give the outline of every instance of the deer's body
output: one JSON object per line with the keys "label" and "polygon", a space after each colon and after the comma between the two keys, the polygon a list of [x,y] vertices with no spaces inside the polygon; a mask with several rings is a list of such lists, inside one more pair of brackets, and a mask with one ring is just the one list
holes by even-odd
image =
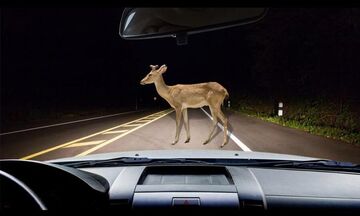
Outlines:
{"label": "deer's body", "polygon": [[198,108],[209,105],[214,96],[223,96],[226,90],[217,82],[210,82],[208,83],[190,84],[184,85],[186,84],[180,84],[172,86],[168,86],[168,90],[164,92],[158,91],[158,92],[174,109],[179,106],[183,108]]}
{"label": "deer's body", "polygon": [[210,82],[194,84],[179,84],[171,86],[166,85],[163,79],[162,74],[166,71],[167,67],[164,65],[157,70],[157,66],[151,66],[152,70],[141,82],[141,84],[147,84],[154,83],[158,94],[165,99],[176,112],[176,132],[174,144],[178,143],[179,136],[181,115],[183,114],[187,138],[185,142],[189,142],[190,138],[189,126],[188,121],[187,108],[199,108],[205,106],[209,106],[213,119],[213,125],[210,134],[204,144],[208,143],[216,127],[219,118],[224,125],[224,140],[221,146],[222,148],[227,142],[227,119],[221,110],[221,106],[225,98],[229,96],[227,90],[217,82]]}

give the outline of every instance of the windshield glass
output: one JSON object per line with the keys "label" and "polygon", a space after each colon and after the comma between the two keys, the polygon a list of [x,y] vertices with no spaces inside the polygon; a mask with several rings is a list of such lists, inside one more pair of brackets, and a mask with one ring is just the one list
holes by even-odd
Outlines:
{"label": "windshield glass", "polygon": [[[270,8],[263,20],[231,28],[189,35],[186,45],[178,45],[172,37],[147,40],[125,40],[119,36],[119,25],[124,8],[103,8],[99,9],[83,8],[1,8],[1,84],[0,159],[11,158],[43,161],[71,157],[89,156],[102,153],[121,153],[132,151],[127,157],[142,156],[141,150],[188,150],[186,155],[197,154],[197,149],[213,157],[229,150],[252,153],[246,154],[246,158],[259,157],[259,153],[275,153],[308,157],[312,159],[328,159],[356,163],[360,163],[360,9]],[[263,159],[276,159],[276,156],[262,154]],[[170,154],[183,158],[181,151]]]}

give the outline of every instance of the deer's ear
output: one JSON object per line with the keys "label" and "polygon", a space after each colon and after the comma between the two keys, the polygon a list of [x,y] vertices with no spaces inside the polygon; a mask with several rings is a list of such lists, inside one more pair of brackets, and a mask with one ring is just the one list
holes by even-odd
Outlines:
{"label": "deer's ear", "polygon": [[166,72],[167,68],[167,66],[165,64],[163,65],[159,68],[159,73],[161,73],[161,74]]}
{"label": "deer's ear", "polygon": [[150,65],[150,68],[154,70],[155,70],[160,66],[156,65]]}

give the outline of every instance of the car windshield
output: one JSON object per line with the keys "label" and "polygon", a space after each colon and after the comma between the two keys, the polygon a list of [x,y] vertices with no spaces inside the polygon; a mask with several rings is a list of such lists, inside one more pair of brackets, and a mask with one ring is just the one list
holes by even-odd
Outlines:
{"label": "car windshield", "polygon": [[[124,8],[1,8],[1,90],[0,159],[20,159],[44,161],[63,158],[87,156],[111,152],[116,158],[122,158],[114,153],[132,152],[128,157],[140,155],[142,150],[190,150],[185,152],[203,150],[202,155],[216,157],[226,151],[246,152],[246,158],[259,157],[259,153],[295,155],[314,160],[328,159],[360,164],[360,9],[350,8],[271,8],[264,18],[254,23],[190,35],[186,45],[179,45],[172,37],[147,40],[126,40],[119,36],[119,25]],[[175,158],[180,152],[168,155]]]}

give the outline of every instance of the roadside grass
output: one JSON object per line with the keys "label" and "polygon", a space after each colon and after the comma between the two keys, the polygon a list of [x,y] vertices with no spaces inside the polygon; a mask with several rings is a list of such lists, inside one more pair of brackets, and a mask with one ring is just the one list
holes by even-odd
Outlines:
{"label": "roadside grass", "polygon": [[308,102],[287,103],[288,105],[287,109],[284,109],[284,116],[277,116],[274,112],[274,108],[271,103],[247,100],[240,100],[233,103],[231,110],[277,124],[287,127],[302,130],[312,134],[323,136],[325,137],[343,141],[354,144],[360,147],[360,142],[359,119],[345,106],[341,112],[335,111],[334,106],[333,106],[322,101]]}

